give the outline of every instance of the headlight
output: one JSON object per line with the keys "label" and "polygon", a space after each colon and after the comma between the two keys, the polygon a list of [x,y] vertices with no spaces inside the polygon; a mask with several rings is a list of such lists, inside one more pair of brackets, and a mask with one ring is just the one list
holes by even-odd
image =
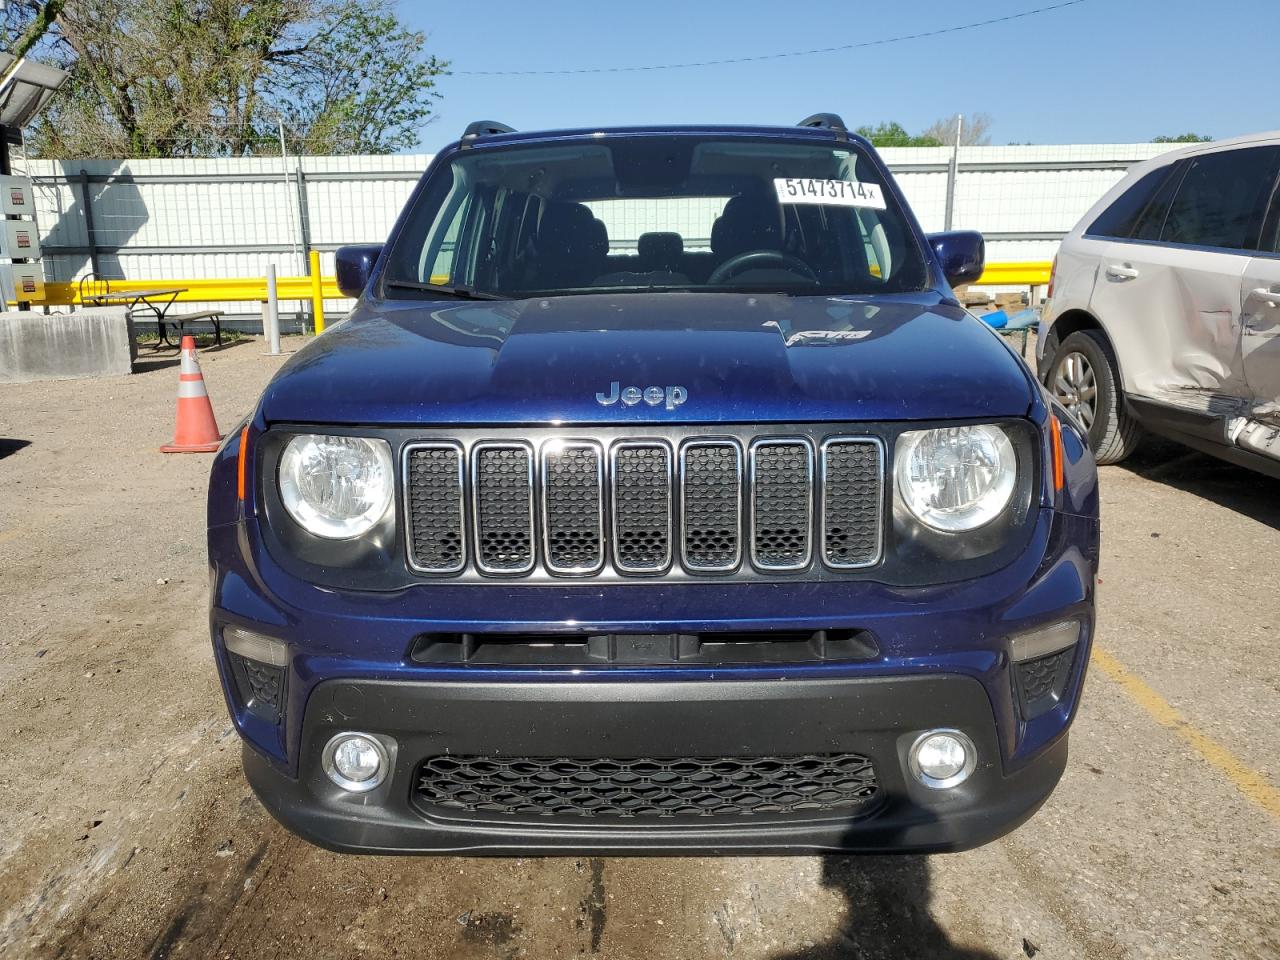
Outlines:
{"label": "headlight", "polygon": [[1017,471],[1015,451],[1007,434],[995,425],[977,425],[904,432],[898,438],[895,459],[896,486],[903,501],[912,514],[927,526],[943,532],[962,532],[976,529],[996,518],[1009,503],[1015,488]]}
{"label": "headlight", "polygon": [[365,534],[384,515],[391,501],[394,485],[391,454],[386,441],[354,437],[306,434],[293,437],[279,461],[279,491],[282,502],[292,518],[311,534],[328,539],[349,539]]}

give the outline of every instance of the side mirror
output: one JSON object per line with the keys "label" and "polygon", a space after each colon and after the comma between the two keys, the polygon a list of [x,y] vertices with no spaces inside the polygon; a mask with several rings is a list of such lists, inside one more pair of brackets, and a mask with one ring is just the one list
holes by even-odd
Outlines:
{"label": "side mirror", "polygon": [[982,234],[975,231],[949,231],[929,235],[929,240],[949,284],[953,287],[975,282],[982,276],[985,264],[985,242]]}
{"label": "side mirror", "polygon": [[382,251],[382,245],[374,245],[366,244],[345,246],[338,248],[335,255],[336,280],[337,285],[344,296],[355,298],[360,296],[367,285],[375,264]]}

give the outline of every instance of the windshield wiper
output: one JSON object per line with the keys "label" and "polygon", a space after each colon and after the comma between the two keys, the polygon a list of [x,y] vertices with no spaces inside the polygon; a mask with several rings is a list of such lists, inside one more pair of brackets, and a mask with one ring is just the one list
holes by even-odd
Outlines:
{"label": "windshield wiper", "polygon": [[442,285],[416,281],[402,280],[388,280],[385,285],[390,288],[403,289],[440,294],[468,300],[508,300],[512,298],[500,294],[479,290],[463,285]]}

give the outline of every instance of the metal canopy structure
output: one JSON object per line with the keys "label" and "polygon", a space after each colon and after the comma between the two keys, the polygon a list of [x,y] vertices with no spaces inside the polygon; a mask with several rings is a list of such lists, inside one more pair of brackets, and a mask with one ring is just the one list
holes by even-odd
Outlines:
{"label": "metal canopy structure", "polygon": [[67,80],[69,74],[61,69],[25,59],[16,60],[11,54],[0,53],[0,125],[6,136],[14,135],[40,112],[54,94]]}

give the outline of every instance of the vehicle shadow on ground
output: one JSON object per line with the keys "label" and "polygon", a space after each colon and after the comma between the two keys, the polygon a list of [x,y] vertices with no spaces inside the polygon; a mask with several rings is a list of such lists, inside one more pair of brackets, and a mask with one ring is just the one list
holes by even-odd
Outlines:
{"label": "vehicle shadow on ground", "polygon": [[1280,480],[1230,463],[1161,438],[1147,437],[1131,456],[1116,466],[1146,480],[1166,485],[1202,498],[1276,529],[1280,529]]}
{"label": "vehicle shadow on ground", "polygon": [[836,890],[846,899],[846,913],[837,930],[826,940],[812,946],[775,955],[771,960],[831,960],[856,957],[860,960],[1000,960],[995,953],[956,946],[931,914],[930,859],[921,855],[896,855],[888,856],[823,856],[822,885]]}
{"label": "vehicle shadow on ground", "polygon": [[31,441],[23,439],[0,437],[0,460],[1,460],[31,445]]}

